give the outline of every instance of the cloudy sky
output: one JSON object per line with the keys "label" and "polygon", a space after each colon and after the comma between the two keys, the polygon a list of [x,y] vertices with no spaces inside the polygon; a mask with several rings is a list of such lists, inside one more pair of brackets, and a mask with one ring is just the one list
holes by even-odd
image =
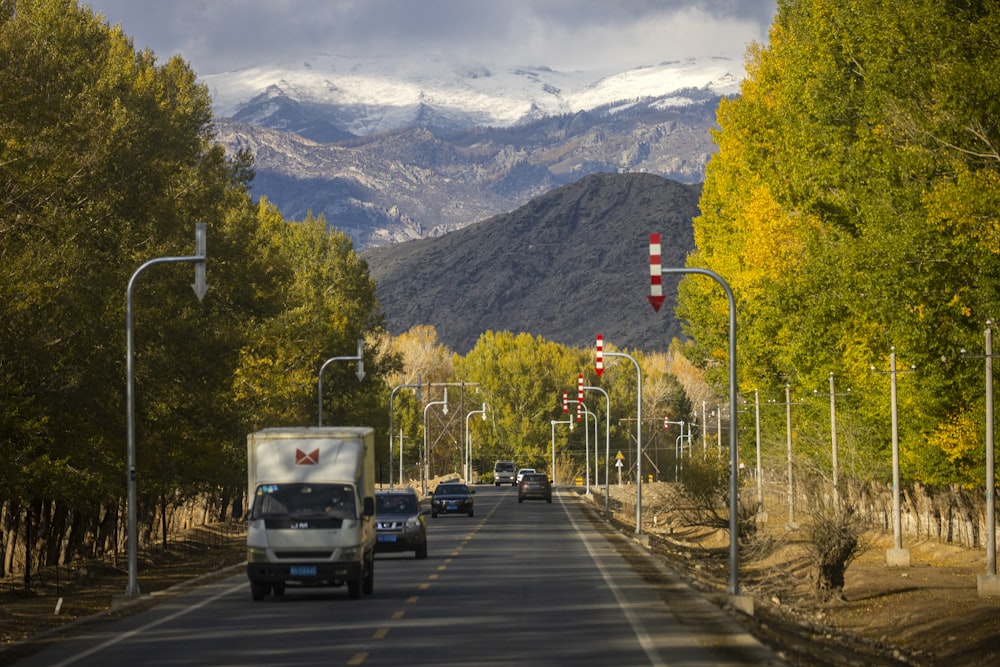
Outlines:
{"label": "cloudy sky", "polygon": [[585,70],[609,67],[622,70],[672,59],[705,56],[727,56],[741,61],[749,41],[765,42],[777,0],[170,0],[79,0],[133,37],[137,49],[151,48],[161,61],[179,53],[200,76],[215,74],[263,63],[278,62],[318,53],[354,56],[404,56],[408,58],[435,55],[451,60],[492,65],[546,65],[558,70]]}

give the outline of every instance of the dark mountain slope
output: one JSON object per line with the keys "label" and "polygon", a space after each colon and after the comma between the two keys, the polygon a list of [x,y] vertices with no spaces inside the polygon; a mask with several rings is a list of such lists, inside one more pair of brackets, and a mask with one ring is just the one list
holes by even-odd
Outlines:
{"label": "dark mountain slope", "polygon": [[697,215],[700,186],[677,183],[652,174],[594,174],[543,195],[510,213],[496,216],[439,237],[371,248],[364,252],[392,333],[398,334],[417,324],[434,324],[441,342],[460,354],[468,353],[485,330],[525,332],[570,346],[592,346],[597,332],[616,346],[662,351],[681,330],[673,318],[677,277],[664,276],[666,302],[657,315],[649,304],[648,233],[659,232],[663,238],[663,266],[681,267],[693,246],[692,218]]}

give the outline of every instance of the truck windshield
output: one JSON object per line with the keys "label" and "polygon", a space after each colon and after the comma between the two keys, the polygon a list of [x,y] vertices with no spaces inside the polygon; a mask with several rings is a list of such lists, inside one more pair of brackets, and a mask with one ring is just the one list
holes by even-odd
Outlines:
{"label": "truck windshield", "polygon": [[254,518],[303,517],[335,517],[343,519],[357,519],[354,486],[346,484],[304,483],[290,483],[288,484],[264,484],[257,487],[253,504],[252,514]]}

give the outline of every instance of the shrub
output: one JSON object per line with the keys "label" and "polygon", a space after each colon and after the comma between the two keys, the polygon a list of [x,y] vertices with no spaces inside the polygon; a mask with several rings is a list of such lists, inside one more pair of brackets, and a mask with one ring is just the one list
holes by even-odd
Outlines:
{"label": "shrub", "polygon": [[819,484],[813,484],[807,490],[809,509],[809,519],[804,528],[807,554],[813,567],[812,577],[816,596],[820,601],[842,600],[846,569],[851,563],[868,548],[863,539],[864,526],[860,516],[852,504],[841,499],[835,500],[818,492]]}

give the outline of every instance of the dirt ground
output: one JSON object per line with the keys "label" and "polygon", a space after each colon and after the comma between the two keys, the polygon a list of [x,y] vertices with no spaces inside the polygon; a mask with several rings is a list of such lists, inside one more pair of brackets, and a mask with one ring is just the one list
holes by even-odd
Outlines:
{"label": "dirt ground", "polygon": [[[1000,664],[1000,597],[979,597],[976,576],[986,573],[986,550],[975,551],[927,540],[902,543],[910,552],[910,567],[888,567],[885,552],[892,544],[892,535],[866,534],[866,551],[847,568],[843,600],[821,603],[813,596],[810,566],[797,531],[788,531],[781,520],[772,519],[765,529],[773,539],[773,549],[760,559],[743,558],[740,564],[740,593],[754,598],[754,614],[751,618],[733,610],[741,623],[793,665],[864,665],[975,666]],[[729,572],[728,535],[682,528],[671,522],[668,485],[648,484],[643,487],[644,529],[652,551],[691,583],[725,607]],[[611,489],[612,510],[619,503],[615,516],[624,532],[634,533],[634,485]],[[604,495],[593,498],[602,512]]]}
{"label": "dirt ground", "polygon": [[234,524],[220,524],[191,530],[169,543],[167,548],[155,547],[139,555],[137,573],[138,586],[142,596],[127,599],[124,595],[128,581],[127,558],[122,554],[116,562],[81,563],[57,572],[53,568],[32,574],[32,588],[26,593],[22,581],[4,580],[0,595],[0,665],[8,665],[90,622],[111,616],[123,616],[148,607],[167,597],[214,578],[236,573],[246,560],[246,538],[241,526]]}
{"label": "dirt ground", "polygon": [[[813,667],[853,665],[913,665],[931,667],[1000,665],[1000,598],[978,596],[977,576],[986,572],[985,551],[972,551],[932,541],[903,543],[910,551],[910,568],[887,567],[886,552],[892,537],[869,535],[869,549],[847,569],[843,601],[820,605],[811,592],[809,565],[799,537],[775,521],[766,529],[775,536],[774,549],[758,560],[743,559],[740,565],[740,593],[754,597],[753,617],[732,610],[733,616],[766,644],[776,649],[789,664]],[[30,594],[6,579],[0,594],[0,665],[7,665],[97,617],[128,614],[207,579],[233,574],[245,560],[245,537],[231,526],[213,526],[192,531],[165,549],[153,549],[139,560],[139,585],[143,598],[109,608],[112,599],[122,603],[127,580],[124,558],[117,568],[107,564],[78,566],[56,578],[51,571],[36,574]],[[727,605],[728,536],[682,528],[670,521],[667,485],[643,485],[644,527],[651,551],[697,589],[722,606]],[[594,496],[593,524],[627,539],[634,538],[634,487],[612,487],[611,504],[614,519],[610,528],[603,518],[604,496]],[[648,568],[650,586],[656,586],[654,568]],[[621,549],[622,555],[635,560],[633,549]]]}

